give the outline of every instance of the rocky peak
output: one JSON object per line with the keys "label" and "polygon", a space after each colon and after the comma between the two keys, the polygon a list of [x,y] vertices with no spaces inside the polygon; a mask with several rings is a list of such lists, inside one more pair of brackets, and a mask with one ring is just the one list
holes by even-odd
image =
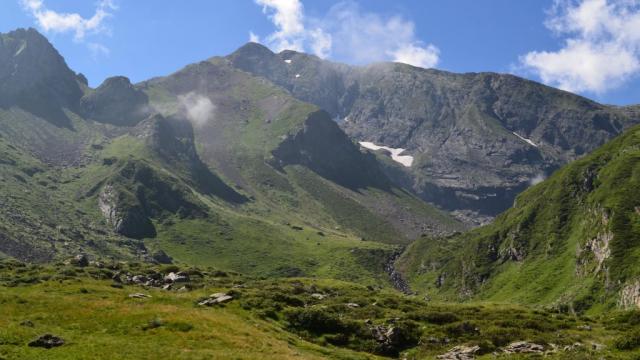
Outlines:
{"label": "rocky peak", "polygon": [[75,108],[82,94],[82,90],[75,73],[69,69],[63,58],[46,38],[34,29],[20,29],[7,33],[0,34],[0,90],[0,106],[6,107],[17,106],[62,126],[68,126],[69,121],[62,112],[60,108]]}
{"label": "rocky peak", "polygon": [[146,94],[134,86],[127,77],[121,76],[107,78],[97,89],[82,98],[80,104],[83,113],[88,117],[97,121],[125,126],[133,126],[146,117],[148,113],[148,98]]}

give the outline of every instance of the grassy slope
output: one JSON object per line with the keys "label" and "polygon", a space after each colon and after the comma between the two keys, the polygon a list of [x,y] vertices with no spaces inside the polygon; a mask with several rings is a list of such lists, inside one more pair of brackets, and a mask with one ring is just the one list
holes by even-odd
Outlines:
{"label": "grassy slope", "polygon": [[[567,305],[577,310],[614,305],[621,286],[638,278],[640,270],[637,266],[640,249],[640,214],[637,207],[640,202],[640,127],[634,127],[624,134],[600,148],[590,155],[559,170],[544,182],[529,189],[519,196],[514,207],[503,214],[492,224],[452,238],[419,240],[408,249],[401,261],[415,288],[425,291],[431,296],[450,299],[471,298],[527,303]],[[596,247],[608,254],[601,264],[596,257]],[[444,285],[437,288],[435,279],[444,274]],[[604,240],[611,235],[611,241]]]}
{"label": "grassy slope", "polygon": [[[554,345],[559,349],[547,356],[553,359],[631,359],[640,354],[639,313],[611,313],[604,317],[578,317],[512,305],[481,303],[463,305],[430,303],[384,290],[368,289],[360,284],[303,278],[280,281],[260,280],[217,272],[212,269],[184,269],[192,274],[191,291],[166,291],[128,284],[120,288],[110,286],[112,282],[104,279],[116,271],[134,274],[171,271],[134,263],[108,264],[106,268],[77,268],[61,265],[43,267],[4,262],[0,266],[0,299],[3,315],[0,319],[0,358],[79,359],[127,358],[132,359],[174,358],[179,359],[253,359],[257,358],[278,359],[301,358],[361,359],[400,355],[404,358],[431,358],[461,344],[481,344],[481,359],[494,358],[493,352],[514,341],[525,340],[540,344],[550,351]],[[46,332],[62,337],[66,343],[61,347],[47,350],[25,346],[30,341]],[[382,346],[373,339],[370,326],[395,327],[400,337],[389,347]],[[233,292],[235,299],[225,306],[201,307],[195,303],[212,292]],[[131,300],[128,294],[143,292],[152,298]],[[310,293],[320,293],[328,296],[321,300],[312,298]],[[604,345],[604,349],[592,350],[591,343]],[[569,350],[561,350],[577,342],[584,344]],[[357,303],[359,308],[349,308],[345,303]],[[244,286],[231,290],[232,286],[240,283]],[[592,330],[579,329],[585,325]]]}

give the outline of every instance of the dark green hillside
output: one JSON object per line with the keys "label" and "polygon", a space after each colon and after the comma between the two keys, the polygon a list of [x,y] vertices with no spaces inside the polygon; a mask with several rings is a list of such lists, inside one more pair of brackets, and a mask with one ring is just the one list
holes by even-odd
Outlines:
{"label": "dark green hillside", "polygon": [[513,208],[501,215],[491,224],[461,235],[437,239],[424,238],[411,245],[401,259],[401,263],[414,286],[430,297],[455,300],[468,299],[486,299],[534,304],[548,304],[577,311],[615,306],[631,307],[637,305],[640,295],[637,289],[640,278],[640,151],[640,127],[635,127],[589,155],[559,170],[547,180],[527,190],[518,197]]}

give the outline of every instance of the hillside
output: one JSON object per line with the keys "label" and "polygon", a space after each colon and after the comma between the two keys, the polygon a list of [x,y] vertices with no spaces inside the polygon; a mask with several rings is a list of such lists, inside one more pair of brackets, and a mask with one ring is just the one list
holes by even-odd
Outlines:
{"label": "hillside", "polygon": [[609,309],[616,306],[632,308],[640,304],[638,259],[640,240],[640,127],[636,126],[587,156],[560,169],[548,179],[517,196],[515,206],[502,214],[491,224],[460,235],[436,239],[423,238],[410,246],[399,261],[413,286],[427,296],[439,299],[463,300],[476,299],[552,305],[560,309],[577,311]]}
{"label": "hillside", "polygon": [[[518,193],[549,175],[557,168],[588,153],[640,120],[635,112],[599,104],[585,98],[511,75],[491,73],[476,73],[458,74],[432,69],[424,69],[396,63],[381,63],[358,67],[324,61],[314,56],[286,50],[276,54],[259,44],[249,43],[226,58],[237,68],[266,78],[285,89],[298,99],[312,103],[329,112],[351,138],[395,149],[404,149],[403,155],[414,156],[413,164],[408,167],[390,161],[386,173],[422,198],[452,212],[461,219],[473,224],[483,223],[510,207]],[[381,156],[388,155],[386,151],[380,151]]]}
{"label": "hillside", "polygon": [[[361,151],[325,113],[311,105],[298,101],[279,88],[221,62],[209,61],[191,65],[171,75],[134,85],[125,77],[112,77],[93,90],[81,75],[74,73],[46,39],[33,29],[2,33],[0,69],[17,69],[6,74],[4,103],[0,106],[0,165],[2,177],[0,216],[0,254],[26,261],[51,261],[82,253],[97,257],[156,261],[168,258],[172,261],[272,276],[323,276],[388,285],[384,265],[398,247],[425,233],[444,234],[464,228],[460,223],[393,184],[382,171],[377,158]],[[41,94],[30,99],[27,94]]]}

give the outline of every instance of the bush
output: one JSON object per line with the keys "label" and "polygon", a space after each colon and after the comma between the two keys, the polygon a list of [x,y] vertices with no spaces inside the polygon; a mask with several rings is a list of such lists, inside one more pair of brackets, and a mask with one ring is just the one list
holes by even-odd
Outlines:
{"label": "bush", "polygon": [[289,324],[289,327],[300,330],[305,330],[311,333],[319,334],[355,331],[357,328],[354,323],[349,323],[342,320],[335,314],[322,309],[314,308],[305,308],[301,309],[293,309],[285,312],[285,318]]}
{"label": "bush", "polygon": [[418,321],[425,321],[432,324],[441,325],[448,324],[460,321],[459,317],[453,313],[449,312],[430,312],[422,313],[414,313],[409,315],[410,319]]}
{"label": "bush", "polygon": [[637,349],[640,345],[640,330],[636,330],[632,333],[626,334],[616,340],[614,344],[617,349],[622,350],[632,350]]}

